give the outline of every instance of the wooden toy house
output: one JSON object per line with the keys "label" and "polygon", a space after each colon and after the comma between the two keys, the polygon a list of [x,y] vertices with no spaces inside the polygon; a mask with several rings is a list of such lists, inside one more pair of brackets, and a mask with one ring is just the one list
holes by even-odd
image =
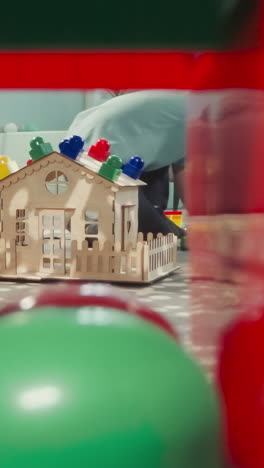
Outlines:
{"label": "wooden toy house", "polygon": [[113,182],[97,174],[100,163],[87,156],[78,161],[53,151],[0,181],[0,277],[13,277],[33,279],[50,278],[148,282],[175,269],[176,261],[177,240],[173,234],[166,236],[159,235],[155,240],[150,233],[144,242],[142,234],[138,233],[138,188],[145,183],[121,173]]}

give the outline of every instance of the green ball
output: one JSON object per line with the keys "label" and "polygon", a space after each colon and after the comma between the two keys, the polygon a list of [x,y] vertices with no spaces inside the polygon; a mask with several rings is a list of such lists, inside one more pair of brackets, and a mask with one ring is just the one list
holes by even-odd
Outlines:
{"label": "green ball", "polygon": [[138,317],[116,310],[98,307],[64,308],[47,307],[18,312],[4,316],[0,320],[0,459],[2,468],[220,468],[220,427],[218,406],[214,392],[198,366],[188,357],[177,342],[162,330]]}

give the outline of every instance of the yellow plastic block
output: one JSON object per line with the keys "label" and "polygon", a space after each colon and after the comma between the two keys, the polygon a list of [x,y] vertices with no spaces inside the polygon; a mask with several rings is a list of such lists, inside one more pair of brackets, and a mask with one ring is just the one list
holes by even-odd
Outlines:
{"label": "yellow plastic block", "polygon": [[0,180],[6,177],[11,174],[11,171],[9,167],[9,158],[6,156],[0,156]]}
{"label": "yellow plastic block", "polygon": [[16,161],[10,159],[8,156],[4,155],[0,155],[0,180],[6,177],[12,173],[13,173],[20,169],[19,168],[16,162]]}

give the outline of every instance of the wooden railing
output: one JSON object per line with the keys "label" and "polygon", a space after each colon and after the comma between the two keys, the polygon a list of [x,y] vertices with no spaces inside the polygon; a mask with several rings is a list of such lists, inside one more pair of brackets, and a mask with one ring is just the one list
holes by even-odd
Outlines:
{"label": "wooden railing", "polygon": [[165,236],[159,234],[155,240],[152,234],[148,234],[147,241],[143,241],[143,234],[139,233],[137,239],[136,245],[128,244],[125,251],[121,250],[121,242],[116,242],[113,244],[107,241],[100,245],[98,241],[94,241],[92,248],[87,248],[87,242],[83,240],[81,249],[77,249],[77,241],[72,241],[71,248],[71,267],[70,276],[73,278],[82,278],[98,280],[120,281],[140,281],[150,281],[161,275],[166,273],[176,267],[177,238],[172,234]]}
{"label": "wooden railing", "polygon": [[177,239],[173,234],[169,234],[165,236],[158,234],[156,239],[153,238],[153,234],[149,233],[147,236],[147,242],[144,246],[144,259],[143,280],[150,281],[161,275],[166,273],[176,267]]}
{"label": "wooden railing", "polygon": [[72,241],[71,260],[71,277],[90,278],[100,280],[118,281],[122,280],[133,281],[142,281],[142,252],[144,245],[142,241],[138,241],[135,248],[131,244],[127,245],[126,251],[121,251],[121,243],[117,242],[113,244],[107,241],[101,246],[98,241],[93,241],[93,248],[87,248],[87,242],[83,240],[81,250],[77,250],[77,241]]}

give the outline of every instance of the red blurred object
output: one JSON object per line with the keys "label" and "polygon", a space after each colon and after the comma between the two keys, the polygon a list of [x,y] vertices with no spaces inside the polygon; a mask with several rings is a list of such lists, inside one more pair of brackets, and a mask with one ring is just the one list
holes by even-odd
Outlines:
{"label": "red blurred object", "polygon": [[96,144],[91,146],[88,152],[88,155],[101,162],[104,162],[110,155],[110,145],[108,141],[104,139],[99,139]]}
{"label": "red blurred object", "polygon": [[32,164],[33,160],[32,162],[32,159],[31,159],[27,160],[26,166],[27,164],[27,166],[31,164]]}
{"label": "red blurred object", "polygon": [[129,295],[118,289],[113,287],[101,284],[90,284],[65,284],[53,286],[49,286],[31,294],[16,301],[9,303],[0,309],[0,316],[9,313],[21,310],[27,310],[32,308],[50,306],[74,307],[97,306],[109,308],[115,308],[139,316],[145,320],[152,323],[165,331],[175,338],[179,337],[169,322],[157,313],[137,302]]}
{"label": "red blurred object", "polygon": [[[15,51],[0,51],[1,69],[5,69],[5,74],[0,74],[0,89],[72,89],[76,90],[81,89],[146,89],[150,88],[189,89],[192,75],[193,54],[176,51],[158,51],[154,50],[146,51],[119,50],[97,51],[69,50]],[[67,73],[61,75],[49,72],[53,69],[67,69]],[[35,76],[31,73],[32,66],[43,71]],[[168,70],[177,70],[177,73],[167,73]],[[111,73],[106,73],[106,70],[111,70]]]}
{"label": "red blurred object", "polygon": [[188,179],[188,189],[186,192],[188,209],[191,215],[203,215],[208,213],[208,206],[210,203],[208,196],[209,186],[208,174],[205,169],[208,163],[208,159],[212,151],[212,136],[210,131],[211,127],[210,120],[208,115],[208,109],[204,109],[199,117],[189,122],[188,129],[188,152],[191,156],[195,154],[192,165],[191,164],[187,173]]}
{"label": "red blurred object", "polygon": [[226,414],[227,441],[232,463],[239,468],[264,468],[264,347],[264,306],[241,317],[231,324],[222,337],[218,376],[221,392],[222,390]]}

